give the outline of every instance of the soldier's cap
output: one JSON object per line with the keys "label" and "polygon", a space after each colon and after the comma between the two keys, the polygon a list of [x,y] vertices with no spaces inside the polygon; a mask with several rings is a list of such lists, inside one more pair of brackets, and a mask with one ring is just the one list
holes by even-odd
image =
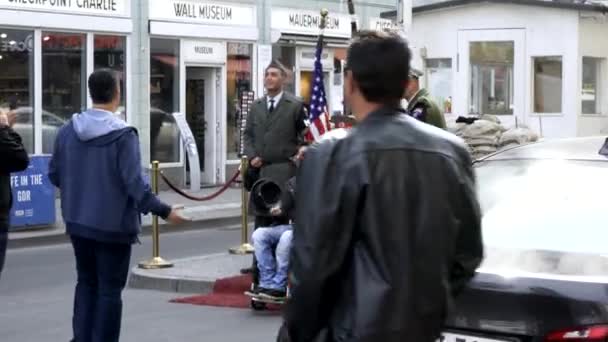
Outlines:
{"label": "soldier's cap", "polygon": [[352,125],[356,124],[356,120],[354,116],[350,115],[332,115],[329,121],[335,124],[343,123],[347,124]]}
{"label": "soldier's cap", "polygon": [[417,69],[412,67],[410,70],[409,77],[412,78],[418,79],[423,76],[423,72]]}

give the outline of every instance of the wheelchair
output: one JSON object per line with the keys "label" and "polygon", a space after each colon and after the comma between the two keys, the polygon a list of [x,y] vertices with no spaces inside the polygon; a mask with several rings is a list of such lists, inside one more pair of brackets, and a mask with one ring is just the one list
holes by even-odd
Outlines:
{"label": "wheelchair", "polygon": [[[263,311],[267,309],[269,304],[281,305],[285,304],[290,297],[291,293],[290,288],[289,273],[288,275],[288,281],[286,291],[286,296],[284,300],[275,300],[257,297],[251,296],[250,304],[250,308],[256,311]],[[255,293],[259,284],[259,272],[256,259],[254,253],[253,257],[252,274],[252,281],[249,292]],[[275,252],[273,249],[273,257],[277,258]]]}

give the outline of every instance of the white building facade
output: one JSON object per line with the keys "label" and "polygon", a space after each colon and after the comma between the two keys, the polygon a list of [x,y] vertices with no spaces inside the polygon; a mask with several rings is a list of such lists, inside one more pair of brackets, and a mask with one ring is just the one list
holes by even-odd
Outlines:
{"label": "white building facade", "polygon": [[[96,68],[107,67],[117,70],[121,75],[123,95],[120,112],[127,121],[138,129],[142,148],[142,161],[146,167],[154,160],[158,160],[165,173],[180,186],[187,186],[189,169],[188,156],[182,145],[178,127],[171,115],[176,112],[184,114],[196,140],[202,185],[223,184],[237,169],[240,157],[241,135],[240,115],[246,98],[263,96],[263,70],[272,59],[278,59],[290,69],[288,90],[307,100],[313,67],[314,46],[319,32],[318,24],[321,7],[330,10],[323,60],[331,112],[342,111],[342,67],[348,42],[351,37],[350,16],[345,2],[325,1],[234,0],[222,1],[190,0],[126,0],[92,1],[83,0],[25,1],[0,0],[0,108],[4,110],[15,109],[19,116],[16,128],[23,137],[27,150],[34,156],[50,156],[57,130],[74,114],[91,106],[86,83],[87,78]],[[395,7],[392,0],[357,3],[357,22],[364,23]]]}
{"label": "white building facade", "polygon": [[526,125],[547,138],[553,138],[608,134],[608,40],[600,38],[608,31],[608,7],[597,5],[585,5],[538,1],[464,1],[443,2],[414,8],[413,25],[410,39],[415,56],[414,64],[425,71],[424,83],[443,107],[449,120],[461,116],[491,114],[497,115],[505,125]]}

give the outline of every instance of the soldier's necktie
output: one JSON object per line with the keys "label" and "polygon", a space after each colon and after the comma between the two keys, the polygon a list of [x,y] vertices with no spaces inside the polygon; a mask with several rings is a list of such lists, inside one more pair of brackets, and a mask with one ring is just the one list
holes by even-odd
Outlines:
{"label": "soldier's necktie", "polygon": [[275,100],[273,99],[268,100],[270,101],[269,113],[272,113],[273,112],[275,108],[274,104]]}

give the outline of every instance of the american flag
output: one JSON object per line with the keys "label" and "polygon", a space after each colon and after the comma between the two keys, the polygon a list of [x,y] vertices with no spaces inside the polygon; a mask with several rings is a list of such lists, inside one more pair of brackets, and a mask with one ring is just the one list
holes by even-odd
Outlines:
{"label": "american flag", "polygon": [[315,55],[314,69],[310,105],[308,117],[309,125],[309,129],[306,135],[306,139],[310,142],[316,141],[325,133],[331,129],[328,110],[326,94],[324,84],[323,67],[321,62],[321,58],[323,46],[322,34],[318,39]]}

